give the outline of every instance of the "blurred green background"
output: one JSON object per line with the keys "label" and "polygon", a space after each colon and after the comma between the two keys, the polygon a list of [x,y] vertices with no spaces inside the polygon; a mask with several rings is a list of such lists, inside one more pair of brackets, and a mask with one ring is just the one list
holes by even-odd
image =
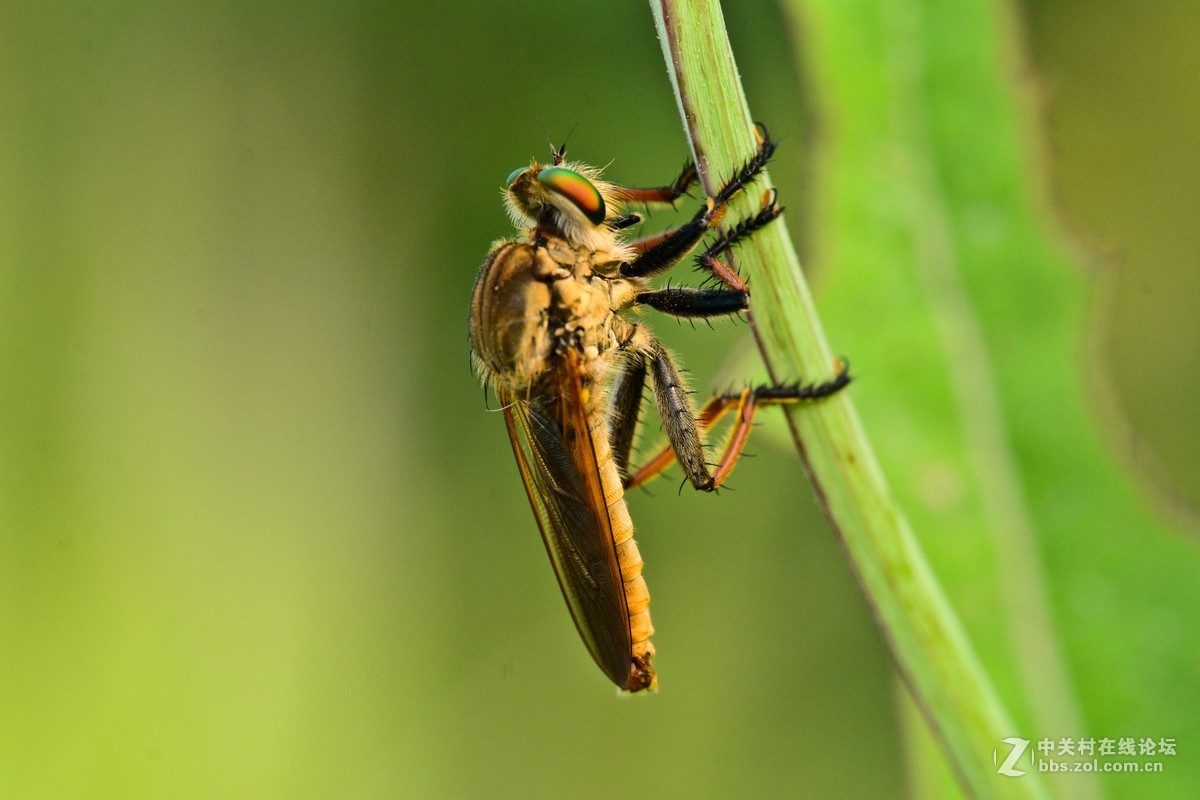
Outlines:
{"label": "blurred green background", "polygon": [[[686,144],[645,3],[519,2],[8,4],[0,16],[0,797],[555,797],[899,796],[905,783],[889,659],[838,548],[805,492],[795,456],[764,441],[721,496],[677,494],[673,478],[630,500],[652,592],[662,692],[620,702],[577,640],[540,546],[498,413],[489,413],[467,361],[466,318],[470,289],[489,242],[511,231],[499,199],[502,177],[575,127],[569,149],[624,183],[660,183],[676,175]],[[1160,517],[1176,519],[1199,498],[1200,274],[1198,99],[1200,5],[1032,0],[1023,8],[1046,121],[1047,160],[1068,225],[1089,244],[1080,259],[1097,277],[1093,369],[1117,388],[1096,403],[1096,424],[1158,505]],[[727,3],[727,20],[753,109],[784,141],[772,176],[795,213],[822,202],[806,195],[805,110],[793,50],[804,45],[771,2]],[[746,331],[732,323],[696,330],[661,319],[656,328],[706,391]],[[813,252],[799,212],[790,222],[802,253]],[[820,281],[835,279],[818,246],[810,267]]]}

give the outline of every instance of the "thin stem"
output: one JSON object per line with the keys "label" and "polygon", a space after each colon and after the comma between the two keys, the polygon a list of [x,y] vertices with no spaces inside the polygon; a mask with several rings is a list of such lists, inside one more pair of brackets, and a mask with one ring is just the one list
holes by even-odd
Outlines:
{"label": "thin stem", "polygon": [[[1044,797],[1045,789],[1035,773],[1016,779],[996,775],[993,753],[1015,729],[925,559],[885,479],[851,402],[851,389],[813,406],[787,410],[789,429],[817,497],[853,569],[903,679],[940,743],[966,792],[977,797]],[[708,192],[755,152],[754,130],[717,0],[650,0],[676,97],[703,182]],[[762,231],[738,251],[741,265],[753,277],[752,326],[772,381],[819,381],[832,376],[836,362],[821,326],[783,220]],[[742,196],[734,202],[734,219],[753,213],[758,197]]]}

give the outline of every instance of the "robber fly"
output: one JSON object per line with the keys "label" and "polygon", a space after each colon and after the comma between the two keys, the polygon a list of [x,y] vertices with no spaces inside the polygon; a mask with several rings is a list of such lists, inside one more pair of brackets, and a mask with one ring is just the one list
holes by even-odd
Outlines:
{"label": "robber fly", "polygon": [[[835,379],[814,386],[762,386],[712,398],[697,414],[674,358],[633,313],[641,305],[681,318],[706,318],[744,312],[749,306],[748,286],[730,265],[729,249],[780,216],[773,191],[765,193],[757,213],[717,234],[695,260],[715,286],[652,289],[647,281],[679,264],[724,217],[729,201],[756,179],[776,146],[760,126],[758,152],[684,224],[655,235],[629,240],[624,232],[642,219],[622,211],[625,203],[673,205],[697,180],[696,168],[690,163],[669,187],[629,188],[602,181],[600,170],[565,159],[565,146],[552,149],[552,164],[532,163],[509,174],[504,199],[520,235],[493,244],[474,285],[470,319],[471,357],[479,375],[501,402],[517,465],[564,597],[580,635],[598,666],[621,690],[636,692],[657,687],[648,592],[623,492],[650,479],[677,460],[695,489],[712,492],[722,484],[741,453],[756,406],[814,400],[834,393],[850,382],[844,361]],[[630,470],[630,454],[648,372],[668,445],[640,470]],[[733,407],[738,413],[723,455],[712,469],[706,459],[703,434]]]}

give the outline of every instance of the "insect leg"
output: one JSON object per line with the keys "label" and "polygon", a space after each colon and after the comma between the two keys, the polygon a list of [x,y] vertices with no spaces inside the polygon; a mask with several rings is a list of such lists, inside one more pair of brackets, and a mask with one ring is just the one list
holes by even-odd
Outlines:
{"label": "insect leg", "polygon": [[[754,415],[758,407],[816,401],[834,394],[847,386],[851,380],[848,360],[841,359],[838,366],[838,374],[833,378],[820,384],[777,386],[765,385],[746,389],[741,392],[714,396],[700,410],[697,426],[701,432],[706,432],[718,423],[731,408],[737,408],[737,417],[721,457],[712,473],[712,485],[709,490],[719,488],[734,468],[748,439]],[[669,467],[675,459],[673,444],[665,447],[625,480],[625,488],[630,489],[647,482]]]}
{"label": "insect leg", "polygon": [[744,164],[733,177],[724,184],[713,199],[718,205],[723,205],[731,199],[759,174],[773,155],[777,146],[764,125],[756,122],[756,134],[759,144],[759,148],[755,155]]}
{"label": "insect leg", "polygon": [[717,205],[712,197],[708,202],[690,221],[659,236],[652,237],[642,244],[643,248],[637,258],[621,267],[621,276],[626,277],[649,277],[663,273],[680,263],[710,229],[718,223],[725,210],[724,204]]}
{"label": "insect leg", "polygon": [[701,260],[730,250],[734,245],[747,238],[780,216],[783,210],[777,203],[777,195],[773,188],[763,193],[760,209],[754,216],[742,220],[736,225],[722,232],[711,242],[709,247],[697,258]]}
{"label": "insect leg", "polygon": [[683,318],[703,318],[727,315],[745,310],[749,307],[749,294],[745,291],[733,290],[701,289],[686,287],[671,287],[666,289],[643,292],[637,295],[636,302],[649,306],[664,313]]}
{"label": "insect leg", "polygon": [[688,478],[696,489],[711,492],[714,483],[706,462],[705,453],[696,415],[685,383],[672,357],[662,345],[647,334],[643,334],[653,380],[655,402],[674,457],[680,464]]}
{"label": "insect leg", "polygon": [[721,254],[729,251],[737,244],[779,217],[783,210],[776,202],[776,195],[773,189],[764,193],[760,210],[755,216],[742,220],[732,228],[721,232],[718,236],[696,259],[700,268],[709,272],[713,278],[734,290],[748,293],[748,286],[736,270],[720,258]]}
{"label": "insect leg", "polygon": [[[662,273],[678,264],[696,245],[709,230],[718,225],[725,214],[727,203],[759,174],[774,152],[776,145],[763,130],[759,151],[713,196],[708,198],[706,203],[690,221],[657,237],[652,237],[642,244],[640,255],[633,261],[622,266],[621,273],[623,277],[649,277]],[[748,235],[759,225],[744,234]]]}
{"label": "insect leg", "polygon": [[790,404],[815,401],[829,396],[846,387],[851,380],[848,361],[842,358],[838,365],[838,374],[833,378],[821,384],[781,386],[768,385],[745,389],[740,395],[726,395],[718,398],[722,403],[736,405],[739,412],[721,457],[713,473],[713,489],[720,487],[732,471],[738,460],[749,437],[754,413],[761,406]]}
{"label": "insect leg", "polygon": [[630,241],[629,246],[633,248],[637,253],[642,253],[651,248],[657,245],[666,239],[676,234],[679,228],[671,228],[666,230]]}
{"label": "insect leg", "polygon": [[615,196],[622,201],[649,204],[674,204],[676,200],[687,192],[690,187],[698,178],[698,174],[694,162],[688,161],[680,174],[671,185],[651,188],[615,187]]}
{"label": "insect leg", "polygon": [[621,476],[625,478],[633,441],[641,410],[646,373],[646,362],[642,353],[634,353],[628,358],[616,377],[610,395],[611,399],[608,411],[608,435],[614,460]]}
{"label": "insect leg", "polygon": [[[628,474],[625,480],[625,489],[631,489],[641,485],[656,477],[676,462],[675,451],[670,443],[666,446],[640,468]],[[713,397],[699,411],[696,423],[699,432],[703,434],[713,427],[724,415],[729,407],[718,397]]]}

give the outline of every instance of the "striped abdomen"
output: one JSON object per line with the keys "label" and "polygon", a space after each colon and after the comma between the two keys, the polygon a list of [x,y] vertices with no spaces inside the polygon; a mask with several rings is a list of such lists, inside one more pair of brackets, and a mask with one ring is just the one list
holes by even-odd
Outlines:
{"label": "striped abdomen", "polygon": [[649,611],[649,591],[642,575],[643,563],[633,533],[633,526],[624,497],[623,481],[614,461],[604,425],[593,426],[593,444],[609,518],[628,610],[631,645],[631,674],[629,690],[634,692],[657,687],[657,677],[652,665],[654,648],[650,638],[654,633]]}

